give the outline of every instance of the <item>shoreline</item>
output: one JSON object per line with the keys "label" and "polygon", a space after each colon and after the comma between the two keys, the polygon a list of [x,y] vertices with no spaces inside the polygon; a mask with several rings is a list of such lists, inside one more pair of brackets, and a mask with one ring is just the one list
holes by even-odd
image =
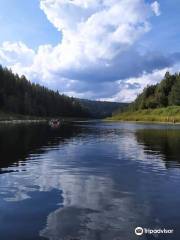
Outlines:
{"label": "shoreline", "polygon": [[[0,118],[0,124],[22,124],[39,123],[48,123],[50,119],[54,118],[52,117],[53,118],[40,118],[42,119],[35,118],[33,119],[25,117],[24,119],[13,118],[11,119],[12,118],[7,119],[3,118]],[[55,118],[62,119],[64,121],[69,122],[88,121],[93,119],[84,118],[68,117],[53,117]]]}
{"label": "shoreline", "polygon": [[133,120],[125,120],[111,119],[104,119],[104,121],[109,122],[115,122],[130,123],[143,123],[154,124],[152,123],[156,124],[160,124],[175,125],[180,125],[180,122],[174,122],[176,123],[171,122],[161,121],[152,121],[138,120],[137,121]]}
{"label": "shoreline", "polygon": [[107,120],[114,121],[119,121],[134,122],[155,123],[174,124],[180,124],[180,106],[170,106],[168,107],[160,108],[150,109],[152,108],[146,109],[142,109],[134,111],[126,111],[119,113],[113,115],[112,117],[108,118],[107,119]]}
{"label": "shoreline", "polygon": [[0,124],[14,124],[29,123],[40,123],[43,122],[41,123],[46,122],[49,120],[43,119],[14,119],[10,120],[0,120]]}

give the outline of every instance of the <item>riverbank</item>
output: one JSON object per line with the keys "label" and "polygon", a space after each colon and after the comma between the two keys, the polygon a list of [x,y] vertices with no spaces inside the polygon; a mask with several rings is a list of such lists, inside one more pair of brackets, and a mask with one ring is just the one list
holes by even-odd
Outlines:
{"label": "riverbank", "polygon": [[13,114],[0,113],[0,124],[6,124],[4,123],[10,124],[8,123],[13,124],[30,123],[37,123],[49,121],[47,119],[38,117],[30,116],[19,115]]}
{"label": "riverbank", "polygon": [[[43,117],[29,116],[25,115],[15,114],[0,112],[0,124],[3,123],[17,124],[26,123],[36,123],[47,122],[52,119],[53,117]],[[81,118],[69,117],[65,117],[59,116],[60,117],[55,116],[54,118],[63,119],[63,121],[70,122],[78,121],[82,121],[89,120],[89,118]]]}
{"label": "riverbank", "polygon": [[149,109],[134,111],[129,111],[120,113],[115,115],[110,118],[107,118],[107,120],[118,121],[122,121],[149,122],[156,122],[175,123],[180,123],[180,106],[172,106],[170,107],[153,109]]}
{"label": "riverbank", "polygon": [[10,122],[14,123],[29,122],[33,122],[46,121],[47,119],[41,117],[31,116],[24,115],[11,113],[0,112],[0,123]]}

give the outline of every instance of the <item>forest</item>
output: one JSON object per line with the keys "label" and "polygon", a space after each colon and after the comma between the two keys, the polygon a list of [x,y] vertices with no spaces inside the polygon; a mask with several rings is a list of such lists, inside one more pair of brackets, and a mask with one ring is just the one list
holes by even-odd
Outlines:
{"label": "forest", "polygon": [[112,115],[112,113],[118,109],[124,109],[127,104],[114,102],[96,101],[84,99],[80,99],[71,97],[61,94],[57,91],[54,91],[47,88],[38,84],[32,83],[23,76],[18,75],[13,73],[10,69],[4,68],[0,65],[0,109],[1,117],[4,113],[13,114],[17,114],[29,116],[44,117],[77,117],[100,118],[104,118]]}
{"label": "forest", "polygon": [[111,120],[130,121],[148,121],[153,122],[151,121],[162,122],[180,122],[180,73],[170,74],[168,71],[161,82],[154,85],[147,86],[142,92],[142,93],[138,95],[136,99],[126,107],[123,111],[121,109],[113,113]]}
{"label": "forest", "polygon": [[26,115],[30,116],[51,117],[59,116],[68,117],[88,117],[90,112],[86,109],[75,99],[61,94],[57,91],[57,92],[50,90],[47,88],[31,82],[27,80],[25,76],[19,76],[15,74],[10,70],[6,68],[3,68],[0,64],[0,111],[4,113],[10,113]]}
{"label": "forest", "polygon": [[163,80],[155,85],[151,85],[146,87],[141,94],[139,94],[134,102],[129,105],[129,110],[151,109],[166,107],[171,106],[179,106],[180,104],[180,73],[172,74],[172,75],[168,72],[166,72],[166,73]]}

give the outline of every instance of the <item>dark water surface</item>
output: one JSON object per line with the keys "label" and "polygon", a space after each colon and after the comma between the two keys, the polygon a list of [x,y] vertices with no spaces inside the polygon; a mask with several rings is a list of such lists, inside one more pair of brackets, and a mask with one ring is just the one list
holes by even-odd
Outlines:
{"label": "dark water surface", "polygon": [[[5,125],[0,125],[0,240],[80,240],[128,240],[141,239],[180,240],[180,126],[120,123],[84,122],[54,130],[45,125],[19,125],[15,126]],[[164,235],[151,235],[147,234],[140,237],[135,235],[134,229],[138,226],[154,229],[165,228],[174,230],[174,234]]]}

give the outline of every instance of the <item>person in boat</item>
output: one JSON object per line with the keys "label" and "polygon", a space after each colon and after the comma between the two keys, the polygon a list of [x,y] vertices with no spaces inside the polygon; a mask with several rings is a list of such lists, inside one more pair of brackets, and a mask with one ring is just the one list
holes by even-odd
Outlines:
{"label": "person in boat", "polygon": [[54,128],[56,128],[60,126],[60,120],[58,119],[52,119],[51,121],[50,119],[49,125]]}

